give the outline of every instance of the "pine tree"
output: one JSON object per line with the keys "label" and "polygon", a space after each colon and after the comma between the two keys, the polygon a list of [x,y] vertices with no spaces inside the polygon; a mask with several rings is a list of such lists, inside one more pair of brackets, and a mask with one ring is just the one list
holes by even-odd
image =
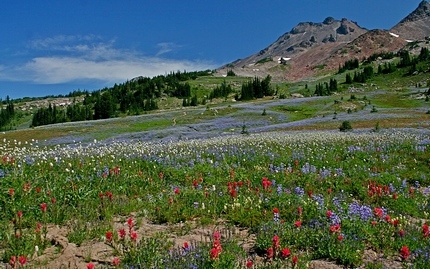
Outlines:
{"label": "pine tree", "polygon": [[346,79],[345,83],[348,84],[352,84],[352,82],[353,82],[350,74],[348,72],[346,75]]}

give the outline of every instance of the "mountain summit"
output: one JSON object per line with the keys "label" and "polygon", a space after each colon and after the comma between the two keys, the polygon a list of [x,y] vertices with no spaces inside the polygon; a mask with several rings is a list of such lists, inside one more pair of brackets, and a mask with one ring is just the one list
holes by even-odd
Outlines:
{"label": "mountain summit", "polygon": [[355,22],[351,22],[346,19],[336,20],[332,17],[328,17],[321,23],[303,22],[294,27],[292,30],[283,35],[274,43],[250,58],[245,59],[247,63],[252,63],[252,61],[257,61],[267,57],[290,56],[300,54],[313,47],[329,43],[340,43],[349,42],[367,31],[367,30],[358,26]]}
{"label": "mountain summit", "polygon": [[430,4],[427,0],[423,0],[415,10],[403,19],[389,31],[396,34],[405,39],[412,40],[421,40],[430,35]]}
{"label": "mountain summit", "polygon": [[230,69],[239,76],[258,77],[272,76],[274,80],[281,81],[285,80],[296,81],[312,77],[321,71],[335,70],[346,61],[353,59],[361,59],[366,58],[376,53],[396,52],[404,47],[409,42],[423,39],[430,37],[430,2],[422,1],[414,11],[389,30],[368,30],[361,27],[355,22],[345,19],[337,20],[329,16],[322,23],[304,22],[300,23],[289,31],[281,36],[272,44],[260,51],[246,58],[237,60],[218,69],[218,75],[225,75]]}
{"label": "mountain summit", "polygon": [[[259,52],[244,59],[240,59],[230,64],[223,67],[219,70],[222,73],[226,73],[228,69],[234,68],[234,72],[239,75],[247,76],[258,75],[253,73],[257,72],[261,75],[270,73],[268,69],[277,68],[280,63],[286,64],[288,61],[294,62],[300,56],[313,51],[324,51],[327,58],[331,53],[337,50],[345,44],[355,39],[359,36],[367,32],[367,29],[361,27],[356,23],[343,18],[342,20],[337,20],[331,17],[327,17],[323,22],[319,23],[307,22],[303,22],[294,27],[288,32],[279,37],[275,42]],[[276,78],[276,74],[272,73],[270,74]],[[285,78],[281,76],[277,79]],[[284,65],[284,69],[288,65]]]}

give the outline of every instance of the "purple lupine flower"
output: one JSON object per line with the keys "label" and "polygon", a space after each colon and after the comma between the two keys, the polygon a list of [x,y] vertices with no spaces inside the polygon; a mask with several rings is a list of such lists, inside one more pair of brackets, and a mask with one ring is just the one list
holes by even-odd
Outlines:
{"label": "purple lupine flower", "polygon": [[296,187],[294,190],[294,194],[298,195],[299,196],[303,196],[305,192],[303,188],[300,187]]}
{"label": "purple lupine flower", "polygon": [[282,189],[283,190],[282,184],[278,184],[277,189],[277,193],[279,197],[282,193]]}
{"label": "purple lupine flower", "polygon": [[312,195],[312,199],[318,204],[318,208],[321,209],[325,208],[324,207],[324,199],[323,195],[319,194],[314,194],[316,195]]}
{"label": "purple lupine flower", "polygon": [[332,212],[331,216],[329,218],[330,224],[333,225],[337,225],[341,223],[341,219],[340,218],[336,213]]}
{"label": "purple lupine flower", "polygon": [[373,217],[373,213],[372,208],[366,205],[361,205],[357,202],[356,201],[352,203],[351,203],[348,208],[348,214],[353,220],[355,216],[359,217],[361,221],[366,221],[372,218]]}
{"label": "purple lupine flower", "polygon": [[396,188],[394,187],[392,183],[389,183],[390,194],[391,193],[395,193],[396,192]]}

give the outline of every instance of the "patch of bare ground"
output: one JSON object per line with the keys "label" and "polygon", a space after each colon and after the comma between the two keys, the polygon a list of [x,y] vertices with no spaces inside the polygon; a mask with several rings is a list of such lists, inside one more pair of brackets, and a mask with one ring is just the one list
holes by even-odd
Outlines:
{"label": "patch of bare ground", "polygon": [[[104,242],[103,238],[91,240],[80,245],[69,242],[67,236],[69,232],[68,228],[55,225],[48,225],[46,239],[52,244],[41,254],[34,253],[26,267],[31,268],[56,269],[68,268],[73,269],[86,269],[89,262],[92,262],[96,268],[110,268],[112,260],[116,255],[113,248]],[[214,231],[221,231],[222,237],[234,238],[249,256],[252,256],[256,266],[263,265],[265,261],[264,257],[259,256],[255,253],[254,248],[256,241],[256,236],[248,230],[229,225],[224,220],[219,220],[214,224],[202,226],[194,221],[176,224],[154,224],[143,218],[138,220],[135,229],[138,234],[138,238],[152,237],[158,233],[163,233],[172,244],[172,248],[180,248],[185,242],[192,243],[209,243]],[[400,258],[387,258],[383,255],[372,250],[368,249],[364,251],[363,260],[363,265],[357,268],[366,268],[366,264],[380,264],[387,268],[402,269],[402,263]],[[340,269],[344,267],[332,261],[324,260],[312,260],[307,265],[308,268],[315,269]],[[128,226],[123,217],[113,219],[113,228],[118,230]],[[3,263],[0,268],[11,268],[8,265]]]}
{"label": "patch of bare ground", "polygon": [[[108,268],[115,257],[115,250],[103,241],[103,238],[91,240],[80,245],[70,242],[67,237],[70,231],[67,227],[60,227],[56,225],[48,225],[47,229],[46,240],[51,244],[41,253],[35,252],[28,262],[27,268],[59,269],[86,269],[89,262],[91,262],[98,268]],[[137,222],[135,229],[139,238],[152,237],[159,233],[165,234],[170,242],[172,242],[172,248],[180,248],[185,242],[194,243],[210,243],[214,231],[221,231],[222,237],[234,237],[246,252],[251,252],[255,242],[255,236],[247,231],[249,230],[229,226],[221,220],[211,225],[202,226],[193,221],[176,224],[157,224],[151,223],[143,218]],[[122,217],[113,219],[113,228],[115,231],[127,227],[127,224]],[[0,263],[0,268],[11,268],[8,264]]]}

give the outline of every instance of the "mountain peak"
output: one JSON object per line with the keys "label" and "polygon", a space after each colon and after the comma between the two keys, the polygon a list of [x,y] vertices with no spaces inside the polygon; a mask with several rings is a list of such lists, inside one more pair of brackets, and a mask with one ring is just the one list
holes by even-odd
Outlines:
{"label": "mountain peak", "polygon": [[331,24],[336,21],[333,17],[327,17],[323,22],[323,24],[327,24],[327,25]]}
{"label": "mountain peak", "polygon": [[419,3],[419,7],[421,7],[429,4],[430,3],[426,0],[422,0],[420,4]]}
{"label": "mountain peak", "polygon": [[425,0],[420,2],[417,8],[403,19],[389,31],[393,32],[398,35],[402,38],[409,40],[421,40],[430,35],[430,3]]}
{"label": "mountain peak", "polygon": [[424,0],[418,5],[418,6],[415,10],[402,20],[401,19],[400,23],[411,22],[424,19],[428,17],[430,17],[430,4],[428,1]]}
{"label": "mountain peak", "polygon": [[320,68],[327,70],[333,70],[346,61],[351,59],[367,57],[375,53],[388,52],[395,52],[405,46],[409,41],[422,40],[430,36],[430,2],[425,0],[420,2],[417,8],[390,30],[368,30],[345,18],[338,20],[330,16],[325,18],[322,22],[300,22],[288,32],[282,35],[272,44],[254,54],[224,66],[218,69],[220,75],[226,74],[228,70],[233,70],[238,76],[255,76],[264,77],[270,74],[274,80],[299,80],[313,75],[319,72]]}

